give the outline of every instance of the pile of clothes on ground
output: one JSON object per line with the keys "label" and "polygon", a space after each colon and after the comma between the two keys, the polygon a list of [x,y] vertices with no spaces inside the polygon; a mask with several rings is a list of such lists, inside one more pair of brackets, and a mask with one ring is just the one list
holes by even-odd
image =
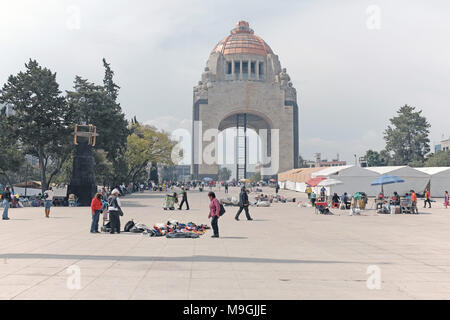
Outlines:
{"label": "pile of clothes on ground", "polygon": [[239,199],[238,199],[235,197],[226,197],[228,198],[224,198],[220,199],[220,203],[221,203],[225,206],[239,206]]}
{"label": "pile of clothes on ground", "polygon": [[261,207],[266,207],[270,206],[271,203],[276,203],[280,202],[282,203],[291,202],[295,202],[295,198],[285,197],[279,194],[271,195],[260,194],[254,197],[256,201],[252,204]]}
{"label": "pile of clothes on ground", "polygon": [[198,238],[207,231],[210,227],[204,224],[198,225],[192,222],[187,223],[180,223],[175,220],[170,220],[166,223],[160,223],[156,224],[152,227],[148,227],[147,225],[140,223],[136,224],[132,221],[127,223],[124,229],[125,232],[140,233],[146,236],[153,237],[160,237],[165,236],[168,238]]}

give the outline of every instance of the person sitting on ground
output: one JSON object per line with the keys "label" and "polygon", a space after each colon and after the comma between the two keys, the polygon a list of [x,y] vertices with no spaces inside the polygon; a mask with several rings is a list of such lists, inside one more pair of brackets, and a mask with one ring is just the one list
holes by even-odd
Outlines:
{"label": "person sitting on ground", "polygon": [[318,205],[320,206],[317,206],[318,211],[322,214],[332,214],[328,207],[322,205]]}
{"label": "person sitting on ground", "polygon": [[382,206],[378,211],[379,213],[390,214],[391,210],[390,207],[390,203],[388,201],[384,200],[382,204]]}

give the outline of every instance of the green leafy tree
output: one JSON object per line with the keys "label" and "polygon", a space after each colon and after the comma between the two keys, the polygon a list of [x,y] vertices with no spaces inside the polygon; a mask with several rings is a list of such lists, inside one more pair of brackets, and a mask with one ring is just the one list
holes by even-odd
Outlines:
{"label": "green leafy tree", "polygon": [[0,173],[5,179],[8,184],[12,186],[13,180],[12,182],[11,176],[21,168],[24,163],[25,159],[21,147],[16,139],[11,135],[12,129],[8,123],[6,115],[5,108],[0,109]]}
{"label": "green leafy tree", "polygon": [[250,180],[252,181],[250,182],[257,182],[261,181],[261,175],[260,171],[256,171],[258,172],[255,172],[252,176]]}
{"label": "green leafy tree", "polygon": [[425,165],[427,167],[435,167],[446,166],[450,166],[450,151],[438,151],[438,152],[434,154],[426,160]]}
{"label": "green leafy tree", "polygon": [[413,163],[424,162],[425,156],[430,150],[429,129],[431,127],[426,118],[422,115],[422,111],[416,111],[415,107],[406,105],[397,110],[397,116],[390,119],[390,124],[384,133],[384,138],[386,142],[386,151],[392,153],[393,163],[397,165],[407,165]]}
{"label": "green leafy tree", "polygon": [[14,114],[7,119],[11,124],[11,131],[22,147],[25,153],[38,157],[40,167],[42,188],[43,192],[59,172],[63,164],[70,155],[71,145],[70,141],[73,120],[71,111],[68,107],[56,81],[56,74],[47,69],[40,66],[37,61],[31,59],[25,65],[26,70],[15,75],[11,75],[1,91],[0,102],[6,103],[12,106]]}
{"label": "green leafy tree", "polygon": [[224,181],[228,181],[230,178],[232,173],[231,170],[225,167],[221,167],[218,173],[218,176],[219,180]]}
{"label": "green leafy tree", "polygon": [[390,161],[390,157],[389,153],[385,150],[383,150],[380,152],[374,151],[369,149],[366,153],[365,157],[367,162],[367,166],[369,167],[382,166],[386,166],[388,165]]}
{"label": "green leafy tree", "polygon": [[104,87],[107,93],[111,98],[114,102],[117,102],[118,94],[120,88],[114,81],[114,72],[111,68],[109,63],[107,63],[106,59],[103,58],[103,63],[105,70],[105,74],[103,82],[104,83]]}
{"label": "green leafy tree", "polygon": [[131,129],[132,133],[128,136],[127,141],[126,159],[128,167],[127,181],[136,181],[136,178],[143,175],[149,163],[159,163],[171,166],[173,165],[171,157],[175,142],[171,140],[167,133],[158,131],[154,128],[150,126],[137,124],[132,124]]}
{"label": "green leafy tree", "polygon": [[74,119],[77,124],[92,124],[96,126],[98,134],[96,148],[102,149],[106,152],[108,160],[112,161],[125,149],[126,139],[128,135],[127,122],[124,115],[121,110],[112,98],[108,94],[104,87],[96,85],[78,76],[74,80],[74,91],[67,91],[67,100],[69,105],[74,111]]}
{"label": "green leafy tree", "polygon": [[[96,161],[94,169],[96,173],[101,173],[100,177],[103,184],[110,185],[116,185],[126,181],[122,180],[126,177],[126,166],[124,158],[125,154],[127,137],[129,133],[128,124],[122,111],[120,105],[116,102],[118,86],[115,86],[112,80],[112,72],[108,66],[108,70],[105,75],[105,83],[108,87],[97,85],[77,76],[74,82],[74,91],[67,91],[67,100],[69,105],[74,111],[74,116],[76,123],[81,124],[81,123],[92,124],[96,126],[98,135],[94,155]],[[106,172],[101,171],[107,169]]]}

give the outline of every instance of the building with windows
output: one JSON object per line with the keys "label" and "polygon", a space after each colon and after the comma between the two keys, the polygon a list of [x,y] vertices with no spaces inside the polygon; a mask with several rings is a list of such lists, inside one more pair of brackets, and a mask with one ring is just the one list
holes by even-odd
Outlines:
{"label": "building with windows", "polygon": [[348,162],[339,159],[339,155],[338,153],[336,159],[329,160],[327,159],[322,159],[321,157],[321,153],[315,153],[314,156],[314,160],[305,160],[303,166],[307,168],[331,167],[346,166]]}
{"label": "building with windows", "polygon": [[435,145],[435,149],[434,151],[435,153],[439,151],[449,151],[450,149],[450,138],[448,139],[443,139],[440,143]]}

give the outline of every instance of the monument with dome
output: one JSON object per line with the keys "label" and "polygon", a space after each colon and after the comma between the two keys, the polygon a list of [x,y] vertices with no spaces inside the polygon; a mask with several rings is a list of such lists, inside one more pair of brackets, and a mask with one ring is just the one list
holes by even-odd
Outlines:
{"label": "monument with dome", "polygon": [[[248,170],[248,141],[245,137],[248,129],[254,130],[260,136],[267,156],[271,159],[271,163],[264,163],[261,167],[267,167],[277,161],[277,173],[298,167],[299,144],[298,137],[298,120],[299,114],[297,102],[297,93],[285,69],[281,65],[278,57],[264,40],[255,34],[246,21],[240,21],[230,34],[218,43],[212,51],[198,85],[194,87],[193,106],[192,162],[191,169],[192,176],[196,179],[207,177],[217,178],[219,160],[212,164],[203,161],[202,156],[210,143],[202,141],[204,133],[211,129],[222,131],[229,128],[236,128],[237,133],[234,144],[236,173],[236,179],[247,178]],[[279,138],[274,140],[274,131]],[[219,153],[215,150],[216,159]]]}

